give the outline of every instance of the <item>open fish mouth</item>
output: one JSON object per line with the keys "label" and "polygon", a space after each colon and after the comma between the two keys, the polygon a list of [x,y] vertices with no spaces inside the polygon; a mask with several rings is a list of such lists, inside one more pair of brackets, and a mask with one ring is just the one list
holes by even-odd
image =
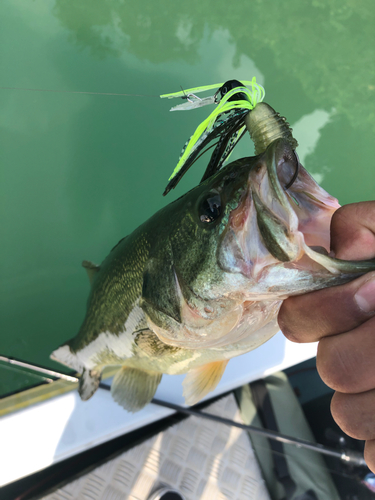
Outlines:
{"label": "open fish mouth", "polygon": [[340,206],[337,200],[320,187],[299,162],[298,157],[285,139],[278,139],[271,143],[264,154],[259,156],[259,160],[249,172],[247,186],[236,209],[231,212],[228,228],[222,242],[220,260],[222,267],[231,272],[239,272],[254,281],[259,281],[264,274],[269,272],[270,267],[281,266],[305,271],[338,274],[343,271],[340,261],[328,256],[330,249],[330,222],[333,214]]}
{"label": "open fish mouth", "polygon": [[[208,272],[205,276],[204,284],[210,283],[209,292],[187,287],[181,273],[175,272],[176,292],[179,302],[179,320],[163,313],[163,320],[148,318],[149,328],[166,344],[189,349],[213,349],[236,345],[239,350],[254,348],[269,339],[278,329],[276,318],[281,302],[289,296],[341,284],[375,268],[375,263],[342,261],[329,256],[330,242],[330,223],[333,214],[339,207],[338,201],[320,187],[302,166],[289,143],[284,139],[277,139],[269,145],[265,153],[254,158],[244,159],[228,168],[231,173],[237,169],[238,180],[230,194],[235,201],[223,225],[212,226],[220,228],[215,264],[220,268],[219,280],[217,274]],[[219,178],[220,182],[229,177],[227,171]]]}

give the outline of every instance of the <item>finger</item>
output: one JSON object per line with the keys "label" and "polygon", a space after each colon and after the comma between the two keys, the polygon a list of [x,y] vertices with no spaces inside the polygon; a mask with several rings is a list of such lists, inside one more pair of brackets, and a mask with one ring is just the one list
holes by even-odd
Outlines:
{"label": "finger", "polygon": [[[291,340],[299,342],[311,342],[319,339],[324,336],[347,331],[358,326],[363,320],[356,304],[353,300],[353,295],[366,278],[362,278],[344,286],[312,293],[302,296],[290,298],[283,303],[279,317],[279,324],[284,334]],[[333,216],[331,224],[331,233],[332,247],[338,258],[354,259],[367,259],[375,256],[375,201],[347,205],[337,210]]]}
{"label": "finger", "polygon": [[342,393],[360,393],[375,389],[375,317],[369,320],[357,328],[349,332],[338,335],[323,338],[319,343],[317,357],[317,368],[320,376],[327,386]]}
{"label": "finger", "polygon": [[[375,314],[375,272],[371,272],[347,284],[289,298],[283,302],[278,318],[280,328],[287,338],[295,342],[311,342],[319,340],[323,337],[343,333],[353,329],[365,322]],[[362,302],[357,298],[362,298],[368,302]]]}
{"label": "finger", "polygon": [[351,437],[362,440],[370,440],[375,439],[375,389],[361,394],[344,394],[337,391],[334,395],[331,404],[331,412],[334,419],[342,430]]}
{"label": "finger", "polygon": [[372,472],[375,473],[375,440],[370,440],[365,443],[364,457],[367,465]]}
{"label": "finger", "polygon": [[334,252],[337,258],[349,260],[361,260],[373,258],[375,255],[375,201],[357,203],[343,206],[334,213],[331,223],[331,248]]}

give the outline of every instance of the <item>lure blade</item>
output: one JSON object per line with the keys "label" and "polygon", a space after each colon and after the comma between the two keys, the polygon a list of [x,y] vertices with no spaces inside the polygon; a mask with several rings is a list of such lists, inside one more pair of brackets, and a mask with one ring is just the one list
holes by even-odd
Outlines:
{"label": "lure blade", "polygon": [[190,94],[194,93],[195,94],[207,91],[212,89],[216,89],[221,87],[224,83],[219,83],[218,84],[206,85],[208,86],[195,87],[190,89],[182,90],[174,93],[164,94],[159,96],[162,98],[166,98],[170,99],[180,97],[184,98],[185,97]]}
{"label": "lure blade", "polygon": [[192,94],[187,94],[187,98],[191,99],[188,102],[175,106],[170,109],[170,111],[178,111],[189,110],[201,107],[215,103],[215,99],[214,96],[212,96],[200,99],[195,99],[190,95]]}

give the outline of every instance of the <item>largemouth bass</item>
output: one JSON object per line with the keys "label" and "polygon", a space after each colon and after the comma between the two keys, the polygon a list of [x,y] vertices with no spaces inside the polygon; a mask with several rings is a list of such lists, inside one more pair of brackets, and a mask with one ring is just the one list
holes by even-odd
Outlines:
{"label": "largemouth bass", "polygon": [[339,206],[338,201],[322,189],[299,163],[291,144],[283,137],[271,142],[264,153],[239,160],[227,165],[186,194],[161,210],[115,246],[100,266],[84,262],[92,284],[85,318],[77,336],[54,351],[52,358],[82,373],[79,390],[82,399],[87,400],[97,389],[104,367],[111,365],[119,368],[113,380],[111,391],[114,399],[128,411],[138,411],[152,399],[163,374],[187,374],[183,383],[186,402],[193,405],[217,386],[229,359],[256,348],[272,337],[278,330],[277,317],[282,301],[289,296],[344,283],[375,268],[375,262],[342,261],[329,256],[330,242],[330,221],[333,213]]}

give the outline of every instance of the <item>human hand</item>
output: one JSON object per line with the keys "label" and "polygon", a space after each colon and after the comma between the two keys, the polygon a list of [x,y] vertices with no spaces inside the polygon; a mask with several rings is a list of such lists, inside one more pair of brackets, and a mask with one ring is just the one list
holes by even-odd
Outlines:
{"label": "human hand", "polygon": [[[331,402],[331,412],[336,422],[345,433],[356,439],[366,440],[365,449],[365,459],[370,469],[375,473],[375,272],[371,272],[347,284],[285,299],[281,308],[278,319],[281,330],[288,339],[295,342],[308,342],[319,341],[317,357],[317,369],[323,381],[330,387],[336,391]],[[352,260],[370,259],[375,257],[375,201],[344,206],[335,212],[331,225],[331,247],[337,258]]]}

